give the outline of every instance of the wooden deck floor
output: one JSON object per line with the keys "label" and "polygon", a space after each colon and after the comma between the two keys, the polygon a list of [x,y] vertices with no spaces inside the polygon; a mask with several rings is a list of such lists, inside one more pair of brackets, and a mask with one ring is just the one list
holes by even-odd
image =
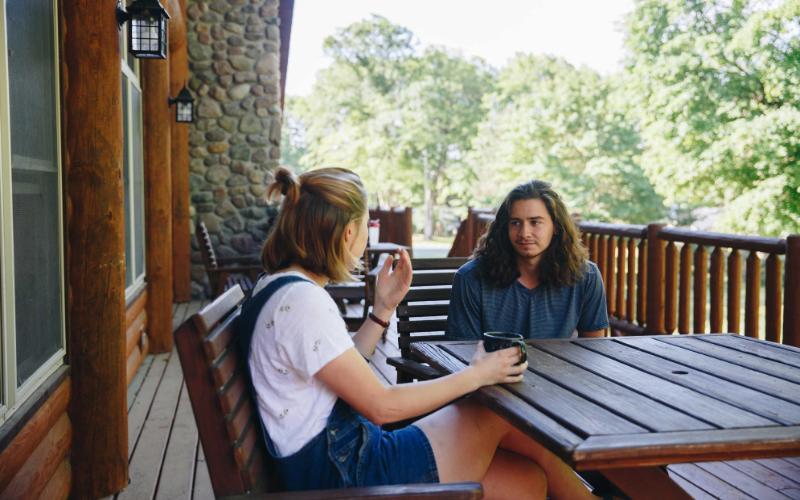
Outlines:
{"label": "wooden deck floor", "polygon": [[[177,353],[148,355],[128,388],[130,485],[114,498],[122,499],[213,499],[213,493],[189,400],[185,389]],[[800,458],[674,465],[669,467],[670,475],[695,498],[791,498],[800,500]],[[386,364],[385,357],[399,355],[396,332],[388,336],[387,342],[379,345],[371,364],[372,369],[385,384],[393,384],[396,376],[394,369]],[[175,305],[173,309],[173,329],[202,307],[202,301]]]}

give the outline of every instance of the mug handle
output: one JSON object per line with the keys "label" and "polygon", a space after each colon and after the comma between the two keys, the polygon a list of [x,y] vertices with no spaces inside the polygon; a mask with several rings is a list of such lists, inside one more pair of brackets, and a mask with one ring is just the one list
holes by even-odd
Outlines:
{"label": "mug handle", "polygon": [[517,364],[521,364],[527,361],[527,348],[525,342],[521,340],[515,340],[514,343],[519,348],[520,352],[520,359]]}

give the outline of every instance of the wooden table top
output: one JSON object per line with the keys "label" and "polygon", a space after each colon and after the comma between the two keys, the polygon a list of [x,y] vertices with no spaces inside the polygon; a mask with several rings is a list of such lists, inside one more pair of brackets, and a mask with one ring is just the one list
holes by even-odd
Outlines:
{"label": "wooden table top", "polygon": [[[800,349],[734,335],[687,335],[527,341],[529,366],[523,383],[484,387],[474,395],[579,470],[660,465],[672,463],[800,455]],[[477,342],[413,342],[412,351],[447,373],[463,369],[471,358]]]}

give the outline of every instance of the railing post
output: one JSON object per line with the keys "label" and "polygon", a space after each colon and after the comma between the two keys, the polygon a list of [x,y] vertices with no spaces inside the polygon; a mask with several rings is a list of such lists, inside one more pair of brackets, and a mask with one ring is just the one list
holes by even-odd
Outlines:
{"label": "railing post", "polygon": [[789,235],[786,239],[786,249],[784,291],[784,319],[783,342],[785,344],[800,347],[800,234]]}
{"label": "railing post", "polygon": [[648,224],[647,229],[647,289],[646,312],[646,330],[650,333],[666,333],[664,321],[664,311],[665,307],[664,294],[664,276],[665,254],[663,241],[658,236],[665,224]]}

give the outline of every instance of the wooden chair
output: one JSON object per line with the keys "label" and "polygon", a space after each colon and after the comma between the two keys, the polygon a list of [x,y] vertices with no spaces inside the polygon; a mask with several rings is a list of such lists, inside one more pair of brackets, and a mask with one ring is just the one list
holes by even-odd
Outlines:
{"label": "wooden chair", "polygon": [[[240,287],[233,286],[200,311],[184,322],[175,332],[175,342],[203,448],[215,497],[275,491],[275,479],[260,429],[256,406],[251,396],[244,373],[243,362],[236,352],[233,324],[239,313],[244,294]],[[263,495],[266,498],[309,499],[335,498],[421,498],[476,499],[482,497],[482,489],[478,483],[405,485]]]}
{"label": "wooden chair", "polygon": [[380,232],[379,241],[395,243],[411,247],[413,230],[412,225],[412,216],[413,212],[411,207],[394,207],[386,209],[377,208],[369,209],[369,215],[370,219],[376,219],[380,221]]}
{"label": "wooden chair", "polygon": [[206,271],[211,289],[212,297],[216,297],[226,290],[236,285],[240,286],[244,292],[249,293],[252,289],[258,276],[263,270],[260,260],[260,256],[255,255],[224,259],[218,259],[212,245],[210,235],[204,221],[198,220],[195,227],[195,234],[200,251],[203,264]]}
{"label": "wooden chair", "polygon": [[411,288],[397,309],[397,320],[398,342],[401,356],[388,358],[387,363],[395,367],[398,373],[397,383],[409,382],[415,379],[429,379],[438,376],[437,371],[413,358],[410,347],[412,342],[423,340],[442,340],[446,329],[450,295],[453,280],[457,269],[469,260],[465,257],[449,257],[445,258],[426,258],[412,259],[413,274]]}

